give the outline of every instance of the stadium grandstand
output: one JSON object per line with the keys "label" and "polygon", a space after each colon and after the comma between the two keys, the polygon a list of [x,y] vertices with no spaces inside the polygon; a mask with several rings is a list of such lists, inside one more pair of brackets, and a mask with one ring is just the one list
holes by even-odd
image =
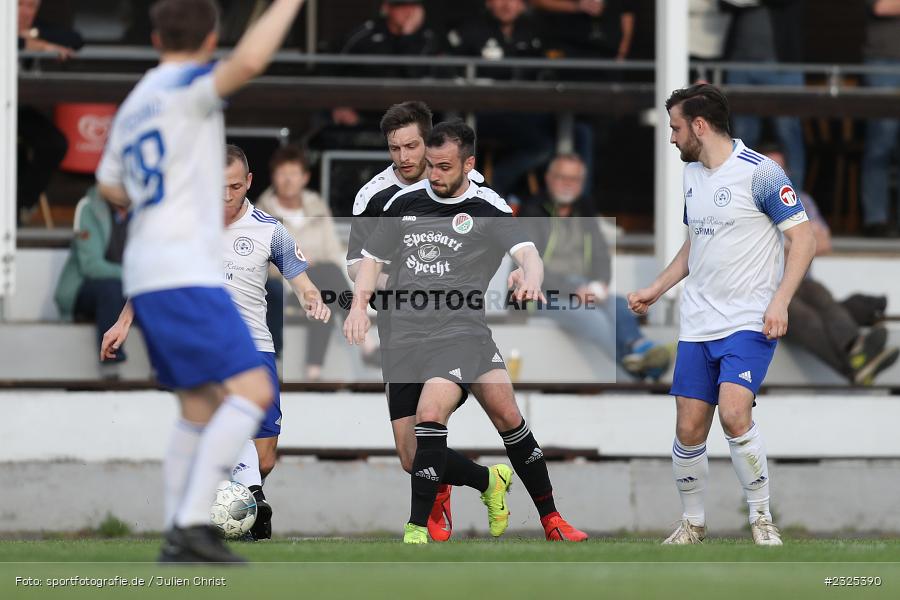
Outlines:
{"label": "stadium grandstand", "polygon": [[[658,562],[651,583],[629,570],[612,576],[626,597],[673,597],[660,581],[680,586],[682,576],[661,566],[673,561],[770,561],[772,597],[820,597],[823,575],[885,577],[883,592],[900,590],[900,360],[900,182],[897,153],[900,130],[900,3],[878,0],[307,0],[267,70],[226,102],[225,139],[245,151],[253,181],[245,197],[291,234],[336,323],[323,334],[275,269],[269,274],[267,323],[276,347],[283,416],[275,469],[262,481],[273,509],[272,540],[237,550],[257,561],[467,561],[465,554],[392,554],[411,494],[390,427],[375,327],[368,334],[373,347],[349,345],[341,331],[354,283],[346,273],[359,193],[393,162],[379,123],[389,107],[412,100],[426,103],[437,122],[460,118],[478,135],[475,169],[523,224],[549,222],[541,252],[545,277],[609,307],[605,326],[532,309],[512,310],[505,300],[516,260],[507,254],[487,288],[486,320],[512,379],[521,414],[539,438],[560,512],[592,537],[593,550],[554,558],[524,541],[544,539],[541,519],[523,482],[511,487],[508,536],[523,544],[521,558],[472,545],[474,561]],[[162,461],[179,408],[174,395],[158,382],[140,327],[131,333],[118,360],[100,361],[98,344],[125,304],[121,280],[129,215],[103,200],[95,177],[118,107],[159,57],[151,42],[150,0],[8,0],[0,9],[0,283],[0,475],[9,487],[0,516],[0,597],[25,597],[15,562],[154,561],[163,524]],[[676,404],[671,395],[686,285],[675,285],[643,316],[628,310],[628,293],[650,286],[688,238],[688,229],[717,226],[688,218],[690,197],[665,102],[673,91],[700,82],[712,83],[728,97],[731,135],[756,152],[746,162],[776,161],[790,178],[815,232],[818,251],[789,309],[788,333],[777,345],[752,413],[763,433],[772,483],[772,510],[788,552],[775,557],[752,554],[744,490],[735,480],[729,439],[716,418],[707,441],[706,553],[678,556],[655,548],[679,521],[680,495],[671,475]],[[478,464],[508,463],[504,440],[477,402],[469,401],[454,414],[448,443]],[[266,0],[219,0],[219,59],[224,59],[273,2]],[[479,495],[456,490],[453,496],[453,540],[488,539]],[[129,543],[121,559],[98,548],[23,548],[17,540],[91,540],[118,532]],[[701,599],[728,577],[749,586],[756,577],[727,564],[697,583]],[[547,590],[586,594],[604,584],[574,569]],[[303,549],[304,539],[383,539],[354,549]],[[840,573],[805,565],[798,595],[790,595],[791,561],[841,564]],[[738,192],[722,186],[711,201],[724,208]],[[300,191],[285,192],[291,166],[299,172]],[[257,589],[240,573],[234,581],[249,594]],[[565,251],[576,254],[578,267],[566,273]],[[304,571],[328,598],[321,574]],[[291,586],[291,574],[279,571],[277,584]],[[625,557],[614,554],[619,544],[634,544]],[[732,289],[732,297],[753,296],[754,290]],[[490,580],[474,566],[472,582]],[[379,594],[390,584],[372,579]],[[367,582],[364,568],[350,579]],[[833,550],[851,544],[851,555]]]}

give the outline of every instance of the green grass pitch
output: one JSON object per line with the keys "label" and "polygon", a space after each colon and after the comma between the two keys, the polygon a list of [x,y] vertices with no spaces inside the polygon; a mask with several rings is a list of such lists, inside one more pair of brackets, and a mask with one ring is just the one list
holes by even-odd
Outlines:
{"label": "green grass pitch", "polygon": [[[396,540],[372,539],[277,540],[253,544],[236,544],[236,549],[254,563],[245,567],[166,567],[153,564],[160,544],[157,539],[0,541],[0,598],[239,598],[380,599],[403,600],[407,598],[468,600],[517,598],[563,599],[568,598],[681,598],[722,600],[788,598],[900,598],[900,540],[789,540],[783,548],[755,548],[748,540],[714,539],[695,547],[662,547],[656,539],[603,538],[580,544],[550,543],[535,539],[514,538],[499,540],[465,540],[408,548]],[[854,586],[825,585],[829,578],[878,578],[881,585]],[[64,580],[71,577],[88,578],[86,582],[51,587],[52,579]],[[99,588],[92,579],[117,577],[116,585]]]}

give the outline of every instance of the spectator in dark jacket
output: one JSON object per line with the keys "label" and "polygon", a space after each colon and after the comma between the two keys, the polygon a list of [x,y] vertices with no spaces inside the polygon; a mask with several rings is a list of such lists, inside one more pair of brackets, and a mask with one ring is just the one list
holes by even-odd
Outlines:
{"label": "spectator in dark jacket", "polygon": [[[21,214],[30,212],[38,203],[49,183],[52,175],[64,158],[68,148],[66,138],[45,115],[29,106],[21,106],[18,111],[18,168],[17,207],[20,212],[20,222],[28,219]],[[82,38],[77,32],[42,22],[37,16],[41,0],[18,0],[18,50],[50,52],[56,54],[60,60],[67,60],[84,45]]]}
{"label": "spectator in dark jacket", "polygon": [[[74,234],[70,253],[57,284],[55,302],[63,319],[94,320],[96,324],[98,347],[104,333],[116,322],[125,302],[122,285],[122,260],[127,234],[127,212],[123,209],[112,206],[99,196],[95,188],[91,188],[75,209]],[[125,354],[120,350],[114,362],[125,361]]]}
{"label": "spectator in dark jacket", "polygon": [[[552,156],[555,146],[555,123],[551,116],[541,113],[478,112],[477,117],[478,138],[497,149],[497,159],[492,170],[486,174],[492,183],[492,188],[500,194],[509,198],[517,182],[532,169],[542,168]],[[464,26],[449,33],[448,42],[454,54],[477,57],[497,61],[499,66],[505,58],[535,58],[543,55],[543,44],[538,34],[538,26],[523,0],[486,0],[486,12],[466,22]],[[503,68],[480,69],[481,74],[499,79],[535,79],[535,70]]]}
{"label": "spectator in dark jacket", "polygon": [[542,310],[541,314],[557,321],[561,327],[573,335],[595,344],[637,378],[659,379],[669,366],[672,357],[669,349],[642,336],[636,317],[628,309],[626,299],[610,292],[611,263],[608,246],[594,217],[581,211],[579,200],[583,192],[586,168],[582,160],[575,154],[560,154],[553,159],[546,173],[547,192],[526,205],[520,215],[542,256],[545,272],[544,287],[558,292],[561,299],[578,298],[583,308],[575,310]]}
{"label": "spectator in dark jacket", "polygon": [[[425,8],[421,0],[385,0],[382,4],[382,16],[376,19],[367,21],[349,37],[341,52],[345,54],[362,55],[430,56],[438,54],[442,48],[441,38],[426,23]],[[343,70],[343,74],[389,78],[419,78],[429,74],[429,68],[420,66],[361,66]],[[351,107],[338,107],[331,112],[335,125],[358,126],[368,115],[361,115]]]}

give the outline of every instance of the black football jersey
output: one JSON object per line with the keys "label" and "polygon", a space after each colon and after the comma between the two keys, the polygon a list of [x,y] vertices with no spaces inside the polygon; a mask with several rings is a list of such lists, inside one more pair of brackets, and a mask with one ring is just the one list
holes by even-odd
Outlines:
{"label": "black football jersey", "polygon": [[426,180],[400,191],[385,205],[382,217],[365,243],[363,255],[388,263],[391,274],[391,289],[375,296],[376,309],[388,305],[390,309],[390,347],[403,347],[422,343],[483,338],[490,335],[485,318],[485,292],[504,255],[532,243],[506,203],[494,191],[471,182],[465,193],[458,198],[447,199],[436,196]]}

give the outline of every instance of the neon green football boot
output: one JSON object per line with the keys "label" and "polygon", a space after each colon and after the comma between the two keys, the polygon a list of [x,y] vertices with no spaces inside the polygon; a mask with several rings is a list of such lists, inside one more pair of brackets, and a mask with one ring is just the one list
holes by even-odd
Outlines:
{"label": "neon green football boot", "polygon": [[406,523],[404,530],[404,535],[403,542],[406,544],[428,544],[428,533],[427,528],[410,523]]}
{"label": "neon green football boot", "polygon": [[512,483],[512,469],[503,463],[489,467],[489,484],[487,490],[481,495],[481,499],[487,508],[490,533],[495,537],[500,536],[507,530],[510,512],[506,503],[506,495]]}

